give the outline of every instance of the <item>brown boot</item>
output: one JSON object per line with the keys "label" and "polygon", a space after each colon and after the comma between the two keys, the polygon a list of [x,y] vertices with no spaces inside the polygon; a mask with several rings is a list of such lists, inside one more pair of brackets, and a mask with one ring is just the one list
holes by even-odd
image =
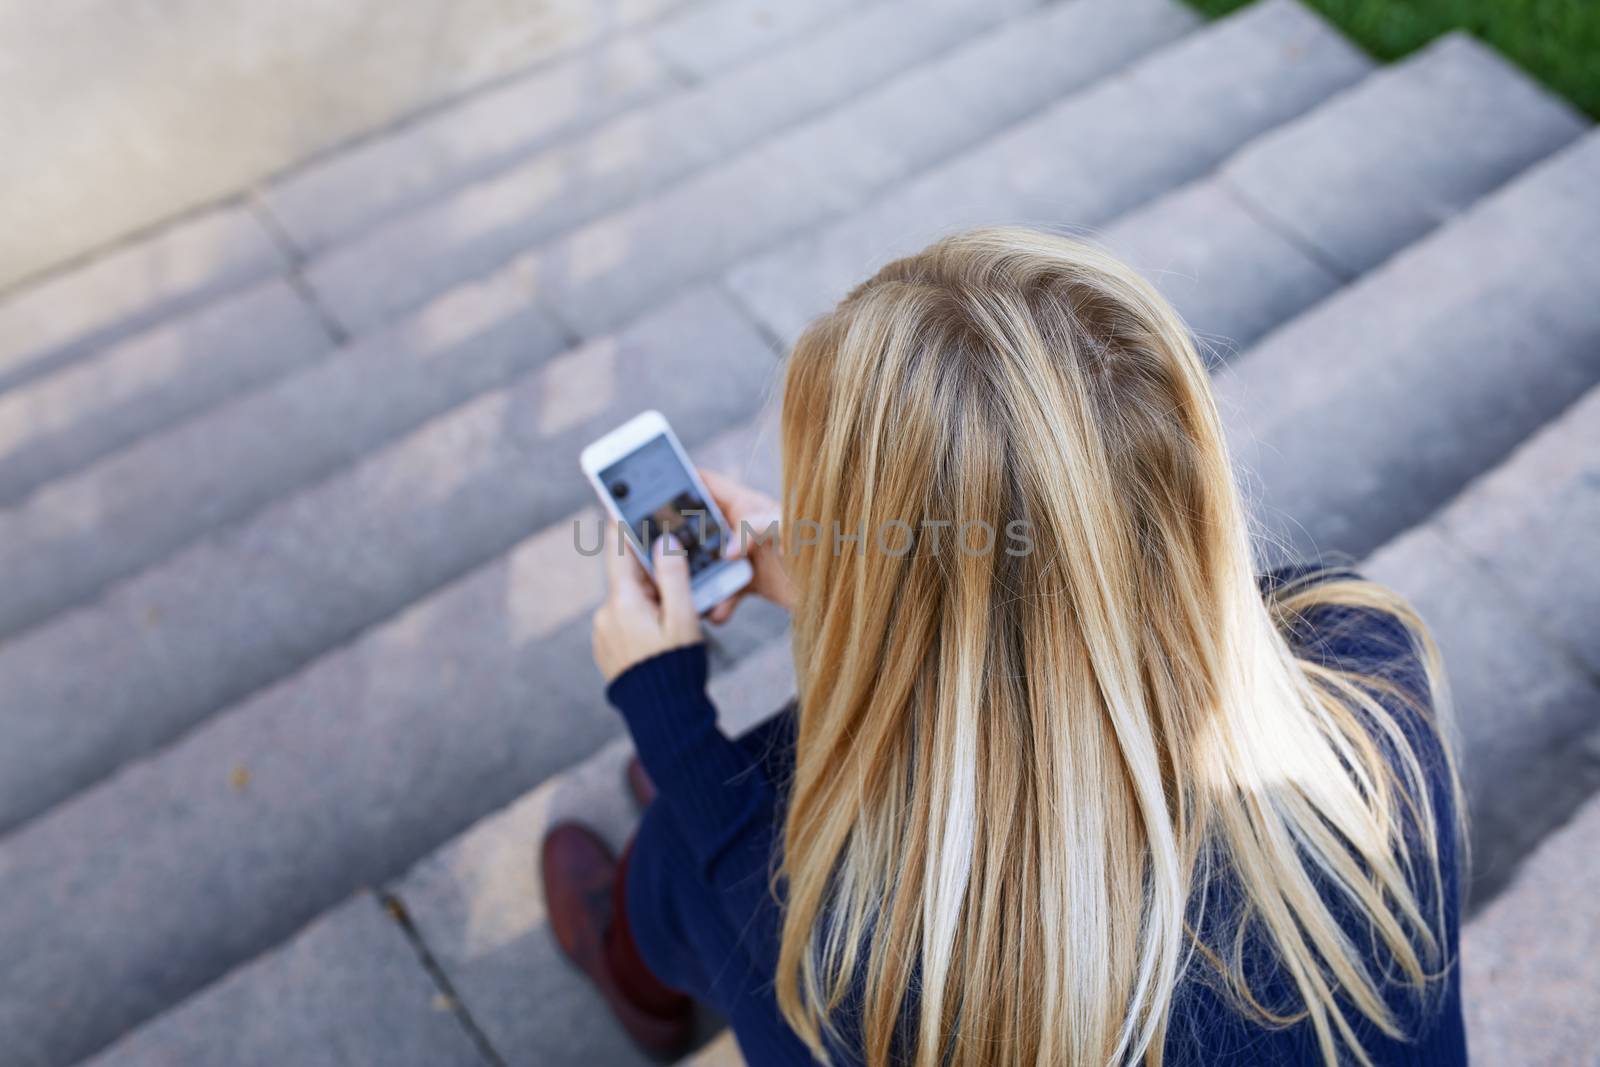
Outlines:
{"label": "brown boot", "polygon": [[618,975],[613,962],[617,957],[636,958],[636,953],[619,953],[607,943],[619,894],[619,866],[603,841],[585,827],[571,822],[557,825],[547,833],[542,846],[542,875],[550,926],[562,950],[593,981],[629,1036],[649,1054],[670,1061],[686,1053],[693,1039],[693,1011],[690,999],[667,989],[650,975]]}
{"label": "brown boot", "polygon": [[656,787],[636,754],[635,755],[630,757],[626,771],[627,784],[631,795],[640,809],[648,808],[657,795]]}

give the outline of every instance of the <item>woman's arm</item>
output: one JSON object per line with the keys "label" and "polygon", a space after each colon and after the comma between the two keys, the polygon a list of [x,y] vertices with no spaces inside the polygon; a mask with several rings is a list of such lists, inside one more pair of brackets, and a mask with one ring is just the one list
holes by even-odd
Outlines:
{"label": "woman's arm", "polygon": [[656,803],[663,805],[691,854],[686,857],[713,897],[706,904],[722,913],[732,929],[748,933],[740,940],[754,967],[774,966],[780,910],[770,888],[770,874],[781,814],[776,791],[757,760],[722,732],[705,688],[708,674],[706,645],[699,644],[664,652],[628,669],[608,686],[607,699],[624,715],[641,761],[658,789]]}
{"label": "woman's arm", "polygon": [[594,617],[594,655],[608,683],[607,696],[626,719],[642,763],[657,787],[657,795],[689,847],[690,860],[713,898],[707,905],[722,912],[736,931],[759,927],[742,940],[754,963],[765,968],[776,943],[777,911],[768,883],[778,813],[776,792],[757,764],[718,729],[715,710],[706,693],[707,655],[693,601],[687,561],[668,535],[658,542],[654,558],[655,584],[631,554],[620,547],[618,531],[608,526],[605,557],[610,595]]}

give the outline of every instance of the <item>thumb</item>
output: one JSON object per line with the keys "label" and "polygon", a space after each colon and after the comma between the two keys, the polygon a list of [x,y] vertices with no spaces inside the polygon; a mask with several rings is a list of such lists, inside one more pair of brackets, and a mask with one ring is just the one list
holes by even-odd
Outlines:
{"label": "thumb", "polygon": [[693,603],[687,553],[674,535],[667,533],[657,540],[654,555],[654,572],[660,600],[662,627],[668,638],[678,643],[691,643],[699,639],[700,634],[698,614]]}

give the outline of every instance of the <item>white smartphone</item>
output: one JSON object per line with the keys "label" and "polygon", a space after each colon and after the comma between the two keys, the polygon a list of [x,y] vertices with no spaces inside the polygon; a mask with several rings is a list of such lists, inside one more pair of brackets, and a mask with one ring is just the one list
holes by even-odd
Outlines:
{"label": "white smartphone", "polygon": [[663,415],[648,410],[586,447],[580,457],[581,466],[614,522],[624,523],[634,532],[628,543],[648,571],[652,571],[651,553],[656,539],[670,530],[687,553],[695,606],[702,614],[749,584],[753,573],[748,560],[723,560],[723,550],[733,533]]}

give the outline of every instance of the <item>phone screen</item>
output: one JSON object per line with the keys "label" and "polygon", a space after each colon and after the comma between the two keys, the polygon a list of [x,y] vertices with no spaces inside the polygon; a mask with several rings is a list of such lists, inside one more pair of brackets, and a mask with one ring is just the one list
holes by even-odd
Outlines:
{"label": "phone screen", "polygon": [[663,533],[671,531],[686,551],[692,580],[720,562],[725,536],[709,503],[703,499],[669,439],[660,434],[600,472],[601,482],[621,516],[634,533],[639,543],[649,550]]}

